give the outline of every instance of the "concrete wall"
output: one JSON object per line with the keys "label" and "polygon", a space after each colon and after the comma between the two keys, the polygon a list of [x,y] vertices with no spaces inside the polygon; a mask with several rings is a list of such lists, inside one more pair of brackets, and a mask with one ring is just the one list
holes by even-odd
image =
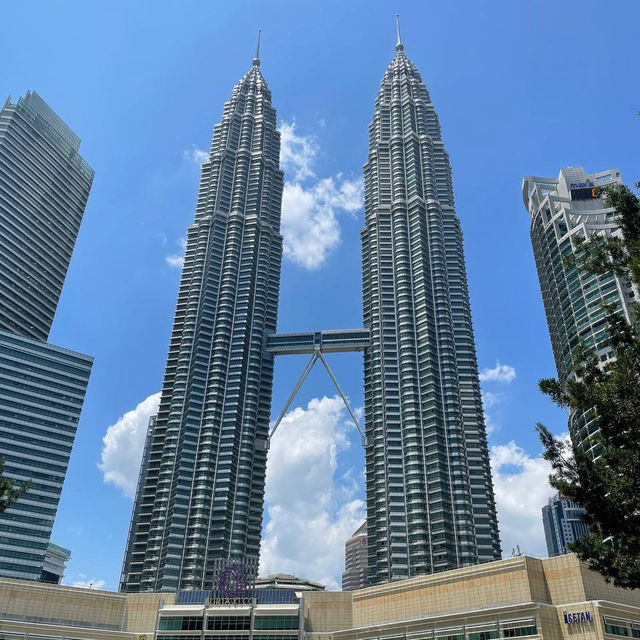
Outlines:
{"label": "concrete wall", "polygon": [[126,614],[127,597],[123,594],[89,589],[85,589],[18,580],[0,579],[0,618],[16,620],[28,620],[36,623],[69,626],[82,626],[97,629],[123,630]]}
{"label": "concrete wall", "polygon": [[306,630],[311,633],[324,632],[330,632],[353,627],[352,602],[352,592],[311,591],[303,593],[303,613],[306,625]]}
{"label": "concrete wall", "polygon": [[353,625],[366,625],[408,618],[423,617],[519,603],[527,603],[532,601],[526,558],[521,557],[465,568],[364,589],[353,592]]}
{"label": "concrete wall", "polygon": [[164,606],[174,605],[176,602],[176,593],[137,593],[127,595],[127,613],[125,625],[126,630],[141,635],[148,634],[150,639],[155,631],[157,611],[162,600]]}

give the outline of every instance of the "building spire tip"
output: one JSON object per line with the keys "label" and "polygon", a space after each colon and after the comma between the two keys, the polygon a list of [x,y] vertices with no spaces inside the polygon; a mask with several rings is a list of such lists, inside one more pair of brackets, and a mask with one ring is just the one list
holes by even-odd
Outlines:
{"label": "building spire tip", "polygon": [[396,13],[396,21],[397,41],[395,47],[396,51],[402,51],[404,50],[404,46],[402,42],[401,37],[400,24],[399,13]]}
{"label": "building spire tip", "polygon": [[259,53],[260,49],[261,33],[261,28],[259,28],[258,31],[258,36],[256,49],[256,53],[252,63],[254,66],[259,67],[260,65]]}

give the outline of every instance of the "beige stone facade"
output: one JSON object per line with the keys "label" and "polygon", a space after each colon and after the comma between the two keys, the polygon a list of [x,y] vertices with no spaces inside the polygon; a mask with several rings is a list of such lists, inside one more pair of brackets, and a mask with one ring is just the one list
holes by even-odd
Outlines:
{"label": "beige stone facade", "polygon": [[[312,594],[305,595],[304,606],[308,640],[371,640],[380,638],[410,640],[485,640],[527,637],[555,640],[592,640],[608,638],[612,640],[619,634],[606,633],[605,621],[617,619],[628,638],[640,638],[640,591],[623,590],[606,583],[602,577],[582,566],[573,554],[543,560],[523,556],[359,590],[346,594]],[[319,605],[323,611],[332,606],[325,598],[340,595],[340,618],[348,620],[344,597],[351,594],[351,627],[339,627],[329,615],[327,624],[315,611]],[[591,619],[580,622],[565,621],[565,613],[570,621],[572,614],[588,614]]]}
{"label": "beige stone facade", "polygon": [[161,601],[166,605],[175,604],[175,594],[161,594],[155,593],[127,595],[113,592],[18,580],[0,579],[0,640],[60,640],[64,638],[100,640],[145,640],[140,636],[147,636],[147,640],[153,640],[157,612]]}
{"label": "beige stone facade", "polygon": [[[297,591],[301,617],[299,634],[290,637],[304,640],[524,640],[607,640],[640,639],[640,592],[615,588],[579,563],[574,555],[566,555],[543,560],[527,557],[518,557],[349,592]],[[154,640],[158,611],[163,609],[163,615],[178,616],[213,615],[212,607],[176,605],[176,595],[167,593],[125,594],[12,580],[0,580],[0,640]],[[203,626],[189,637],[216,640],[217,633]],[[248,631],[231,633],[240,640],[257,640],[261,635]],[[179,640],[179,632],[165,631],[162,638]],[[228,614],[238,615],[238,608],[230,604]]]}

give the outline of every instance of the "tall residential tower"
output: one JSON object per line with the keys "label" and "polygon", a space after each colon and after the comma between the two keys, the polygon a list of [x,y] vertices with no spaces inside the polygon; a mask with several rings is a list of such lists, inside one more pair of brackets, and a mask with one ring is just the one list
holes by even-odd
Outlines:
{"label": "tall residential tower", "polygon": [[148,438],[123,567],[121,591],[163,591],[213,589],[219,563],[229,560],[257,565],[260,544],[274,357],[265,351],[266,336],[276,330],[282,248],[280,222],[283,175],[279,167],[280,136],[276,129],[276,115],[257,55],[249,72],[238,82],[224,108],[221,122],[215,126],[209,158],[204,162],[194,224],[188,228],[186,253],[159,409]]}
{"label": "tall residential tower", "polygon": [[396,54],[383,77],[369,131],[369,157],[365,167],[365,226],[362,232],[363,292],[364,325],[371,331],[371,345],[365,350],[365,397],[368,551],[369,584],[375,584],[499,559],[501,555],[469,301],[460,223],[455,211],[449,159],[442,140],[438,117],[418,71],[404,53],[398,29]]}

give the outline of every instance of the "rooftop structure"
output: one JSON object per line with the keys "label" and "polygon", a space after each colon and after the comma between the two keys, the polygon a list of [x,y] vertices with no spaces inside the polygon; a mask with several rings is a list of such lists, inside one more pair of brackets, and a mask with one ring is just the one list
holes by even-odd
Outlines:
{"label": "rooftop structure", "polygon": [[284,589],[291,589],[296,591],[325,590],[325,585],[289,574],[272,574],[255,579],[255,589],[273,588]]}

